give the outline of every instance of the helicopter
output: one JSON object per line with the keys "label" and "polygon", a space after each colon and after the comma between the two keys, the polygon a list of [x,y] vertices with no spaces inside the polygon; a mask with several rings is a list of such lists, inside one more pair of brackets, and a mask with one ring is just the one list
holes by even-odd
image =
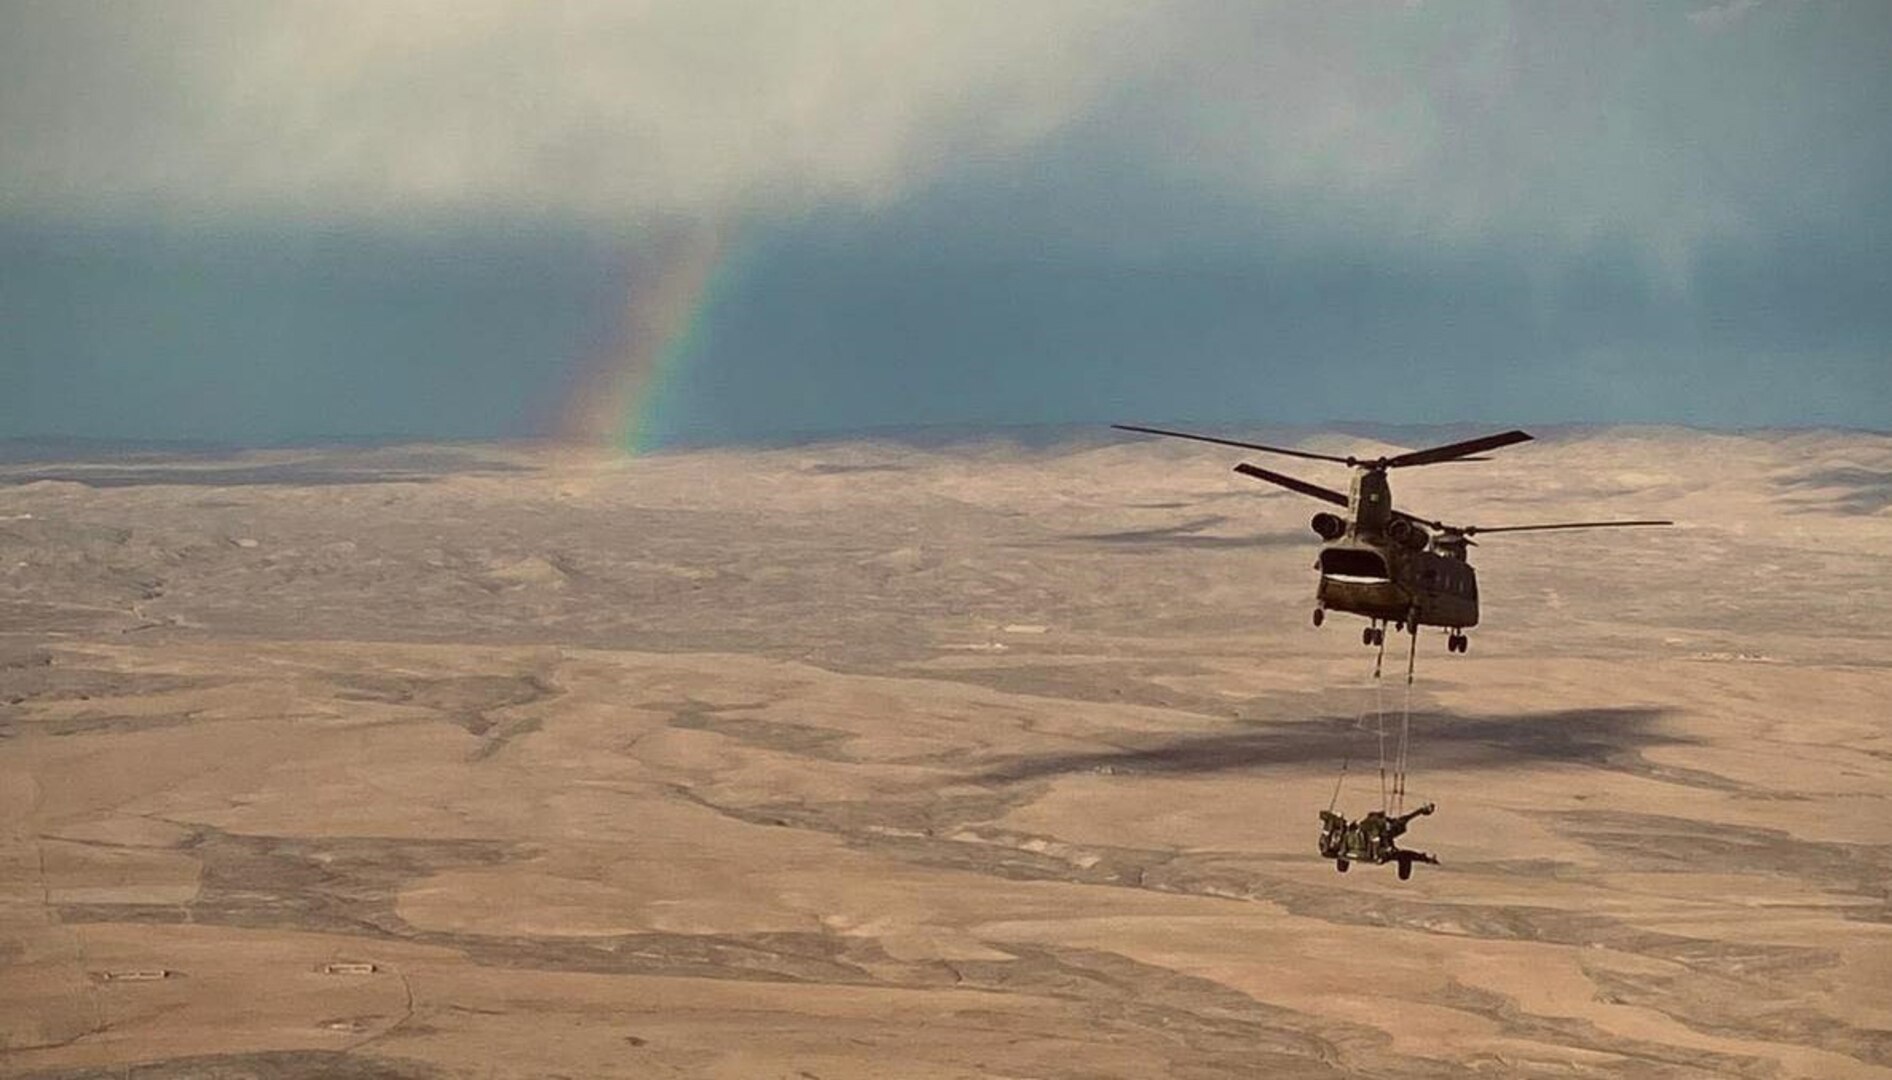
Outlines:
{"label": "helicopter", "polygon": [[1470,643],[1464,631],[1479,624],[1478,581],[1466,555],[1475,535],[1514,532],[1673,525],[1669,520],[1588,521],[1494,526],[1454,525],[1413,515],[1392,507],[1388,470],[1419,465],[1489,460],[1477,455],[1533,439],[1520,429],[1369,460],[1136,425],[1115,424],[1113,428],[1137,433],[1192,440],[1298,458],[1346,464],[1354,471],[1347,494],[1244,462],[1233,467],[1236,472],[1345,509],[1345,515],[1320,511],[1309,524],[1323,542],[1315,567],[1319,574],[1312,624],[1321,626],[1329,609],[1367,617],[1361,643],[1384,648],[1387,624],[1416,638],[1421,625],[1447,629],[1447,652],[1466,653]]}

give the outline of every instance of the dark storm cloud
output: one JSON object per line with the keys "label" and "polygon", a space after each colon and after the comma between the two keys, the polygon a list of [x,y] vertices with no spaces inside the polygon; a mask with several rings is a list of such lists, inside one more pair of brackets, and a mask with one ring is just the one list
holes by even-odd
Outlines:
{"label": "dark storm cloud", "polygon": [[1514,235],[1561,246],[1631,238],[1664,264],[1680,266],[1703,238],[1749,235],[1782,221],[1832,221],[1884,199],[1892,10],[1881,4],[1567,4],[863,3],[847,0],[796,6],[499,2],[62,4],[14,1],[0,58],[0,125],[9,139],[0,184],[13,206],[44,210],[150,206],[204,212],[397,217],[415,212],[566,213],[620,222],[648,214],[791,210],[830,201],[881,204],[993,160],[1058,164],[1145,173],[1221,203],[1240,218],[1286,214],[1382,239]]}
{"label": "dark storm cloud", "polygon": [[477,438],[527,434],[556,411],[572,359],[606,341],[624,286],[611,250],[581,236],[531,231],[420,236],[351,230],[32,226],[0,220],[0,358],[8,391],[0,396],[0,436],[49,435],[251,443],[330,439]]}
{"label": "dark storm cloud", "polygon": [[662,422],[671,436],[702,439],[898,423],[1090,420],[1108,417],[1677,420],[1713,424],[1832,423],[1881,426],[1892,391],[1892,124],[1892,6],[1785,2],[1618,4],[823,3],[761,7],[737,3],[50,3],[0,0],[0,226],[0,348],[26,392],[0,403],[5,430],[258,438],[293,434],[514,434],[540,427],[565,371],[605,339],[625,276],[598,255],[599,236],[628,250],[680,220],[742,221],[744,260]]}

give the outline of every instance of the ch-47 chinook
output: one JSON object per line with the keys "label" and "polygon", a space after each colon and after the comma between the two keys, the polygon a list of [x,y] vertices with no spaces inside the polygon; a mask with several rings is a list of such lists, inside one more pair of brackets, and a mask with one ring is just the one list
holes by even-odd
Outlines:
{"label": "ch-47 chinook", "polygon": [[1464,653],[1469,646],[1464,630],[1479,623],[1477,577],[1466,556],[1474,535],[1508,532],[1669,525],[1667,520],[1594,521],[1494,526],[1456,525],[1420,518],[1392,507],[1388,470],[1410,466],[1485,459],[1473,455],[1531,440],[1532,436],[1517,430],[1395,455],[1369,459],[1325,454],[1171,430],[1118,424],[1120,430],[1187,439],[1305,459],[1342,463],[1354,469],[1348,494],[1243,462],[1234,471],[1343,508],[1345,517],[1325,511],[1313,516],[1311,526],[1324,543],[1315,566],[1320,573],[1312,622],[1319,627],[1329,610],[1358,614],[1370,620],[1361,637],[1366,645],[1384,647],[1386,624],[1416,637],[1420,626],[1437,626],[1448,630],[1448,651]]}

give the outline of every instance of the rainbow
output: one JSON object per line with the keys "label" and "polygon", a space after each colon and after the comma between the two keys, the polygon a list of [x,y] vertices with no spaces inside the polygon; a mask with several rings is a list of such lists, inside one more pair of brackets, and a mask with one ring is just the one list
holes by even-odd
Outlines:
{"label": "rainbow", "polygon": [[677,375],[703,347],[710,315],[734,278],[733,228],[717,224],[701,226],[679,233],[660,245],[653,259],[639,261],[630,274],[628,294],[615,331],[604,348],[585,365],[567,395],[555,428],[560,439],[570,443],[609,447],[637,455],[655,448],[655,425]]}

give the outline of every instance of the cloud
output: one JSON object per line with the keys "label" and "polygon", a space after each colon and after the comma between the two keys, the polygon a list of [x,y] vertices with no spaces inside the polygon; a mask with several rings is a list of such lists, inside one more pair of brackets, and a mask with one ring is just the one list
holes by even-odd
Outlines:
{"label": "cloud", "polygon": [[1688,20],[1707,32],[1717,32],[1729,29],[1738,24],[1762,4],[1763,0],[1729,0],[1727,2],[1691,11],[1687,14]]}
{"label": "cloud", "polygon": [[1537,245],[1546,252],[1596,250],[1629,241],[1653,262],[1682,268],[1712,239],[1751,239],[1781,228],[1826,227],[1883,208],[1892,140],[1875,116],[1892,82],[1882,51],[1892,47],[1892,9],[1872,6],[1843,10],[1789,4],[1747,14],[1743,35],[1702,35],[1682,9],[1652,5],[1440,5],[1421,7],[1339,3],[1249,9],[1190,6],[1191,19],[1166,19],[1159,83],[1138,87],[1127,130],[1154,145],[1141,155],[1189,174],[1214,191],[1249,191],[1258,205],[1352,227],[1359,235],[1424,243],[1493,239]]}
{"label": "cloud", "polygon": [[1091,98],[1135,36],[1130,5],[1041,3],[831,2],[761,5],[721,0],[663,3],[424,0],[336,3],[207,0],[185,4],[25,4],[12,14],[4,61],[5,195],[14,204],[155,203],[170,207],[381,215],[431,209],[577,213],[605,217],[890,198],[959,158],[1012,153],[1061,123]]}
{"label": "cloud", "polygon": [[[1081,196],[1114,176],[1147,178],[1148,206],[1181,200],[1216,206],[1232,227],[1263,220],[1420,245],[1505,240],[1576,252],[1630,242],[1655,263],[1685,269],[1704,243],[1882,211],[1892,144],[1879,113],[1888,94],[1892,8],[1728,4],[1705,11],[1647,5],[1407,5],[1356,2],[1227,4],[1197,0],[818,0],[760,5],[732,0],[537,3],[532,0],[393,0],[70,4],[11,0],[0,50],[0,209],[16,214],[197,213],[405,220],[415,215],[564,216],[633,223],[662,215],[792,214],[823,204],[878,208],[979,170]],[[1742,34],[1699,33],[1740,16]]]}

